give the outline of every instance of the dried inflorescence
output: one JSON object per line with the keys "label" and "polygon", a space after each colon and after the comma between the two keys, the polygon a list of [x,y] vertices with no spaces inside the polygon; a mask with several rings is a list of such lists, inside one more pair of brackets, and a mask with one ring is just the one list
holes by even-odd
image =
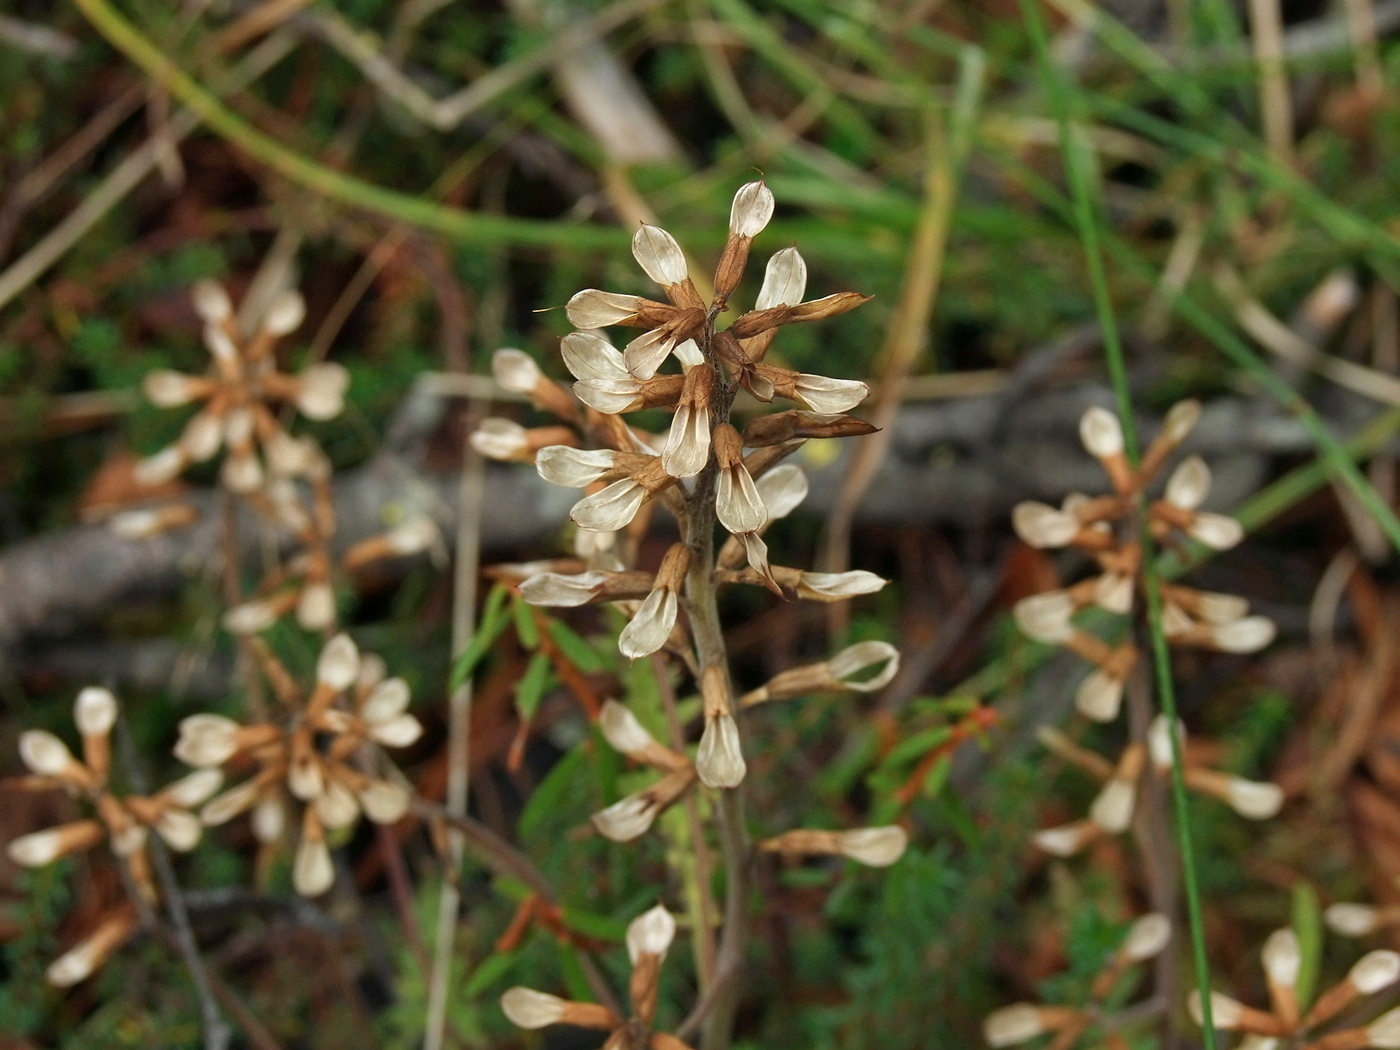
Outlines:
{"label": "dried inflorescence", "polygon": [[[786,248],[771,257],[754,308],[720,331],[714,325],[740,280],[752,241],[772,217],[773,197],[761,182],[742,187],[734,199],[727,244],[715,274],[715,296],[708,304],[700,298],[678,243],[665,231],[644,224],[633,238],[633,254],[647,275],[664,289],[666,302],[588,288],[576,294],[566,308],[577,330],[560,341],[564,364],[576,379],[571,391],[550,379],[520,350],[499,351],[493,369],[498,382],[559,418],[560,425],[527,428],[508,420],[486,419],[472,439],[478,451],[496,459],[532,462],[551,483],[586,490],[569,515],[581,531],[577,547],[585,572],[541,572],[523,581],[519,591],[531,604],[567,606],[612,602],[630,618],[619,639],[620,652],[633,659],[661,651],[673,652],[698,674],[706,722],[694,770],[708,787],[733,787],[745,771],[727,669],[700,669],[684,610],[689,577],[704,572],[709,584],[753,583],[793,598],[832,602],[879,590],[885,582],[869,572],[813,573],[771,564],[763,534],[773,521],[791,511],[807,492],[802,472],[779,462],[808,439],[870,433],[869,424],[843,414],[869,393],[864,383],[798,373],[763,362],[780,326],[835,316],[859,305],[867,297],[847,292],[804,303],[807,267],[796,249]],[[703,512],[731,534],[716,560],[709,555],[708,538],[672,544],[654,575],[635,571],[624,530],[640,535],[646,507],[662,504],[685,526],[697,498],[706,504]],[[765,403],[779,397],[798,402],[803,408],[761,418],[741,432],[728,420],[731,403],[740,387]],[[664,435],[638,430],[620,417],[643,408],[670,411],[671,422]],[[644,330],[620,351],[598,331],[611,325]],[[660,371],[673,358],[679,372]]]}
{"label": "dried inflorescence", "polygon": [[1163,952],[1170,943],[1172,931],[1167,916],[1150,912],[1132,924],[1119,948],[1109,957],[1092,982],[1086,1004],[1078,1007],[1044,1005],[1026,1002],[1016,1003],[996,1010],[984,1020],[983,1036],[992,1048],[1020,1045],[1047,1034],[1055,1037],[1047,1044],[1050,1050],[1069,1050],[1093,1030],[1097,1033],[1098,1044],[1113,1050],[1125,1050],[1130,1045],[1107,1010],[1105,1003],[1129,971]]}
{"label": "dried inflorescence", "polygon": [[[1300,944],[1293,930],[1285,928],[1274,932],[1265,942],[1261,954],[1270,1000],[1269,1010],[1256,1009],[1216,991],[1209,996],[1214,1027],[1246,1034],[1241,1046],[1256,1050],[1354,1050],[1400,1048],[1400,1009],[1391,1009],[1363,1026],[1350,1021],[1359,1001],[1400,983],[1400,956],[1391,951],[1374,951],[1364,955],[1338,984],[1320,994],[1310,1006],[1299,999],[1298,986],[1303,959]],[[1203,1023],[1202,996],[1194,991],[1187,1004],[1197,1024]],[[1322,1031],[1345,1014],[1349,1019],[1345,1027]]]}
{"label": "dried inflorescence", "polygon": [[191,464],[211,460],[222,447],[228,451],[219,476],[228,490],[246,494],[262,488],[269,476],[286,478],[312,476],[324,471],[324,457],[313,443],[289,436],[274,412],[280,405],[293,405],[310,420],[328,420],[340,414],[349,376],[341,365],[320,362],[293,376],[279,371],[275,357],[277,342],[300,326],[305,314],[303,299],[294,291],[283,292],[273,300],[259,329],[248,334],[241,329],[227,293],[216,282],[204,281],[194,289],[194,306],[205,325],[204,340],[212,357],[212,369],[204,376],[192,376],[164,369],[150,373],[143,384],[147,398],[160,407],[178,407],[201,401],[203,406],[189,421],[178,441],[138,464],[137,479],[153,485],[171,480]]}
{"label": "dried inflorescence", "polygon": [[[1045,726],[1036,734],[1047,748],[1104,784],[1084,819],[1038,832],[1033,839],[1040,848],[1059,857],[1073,855],[1104,835],[1115,835],[1128,830],[1135,813],[1144,776],[1156,776],[1165,784],[1172,773],[1173,751],[1169,719],[1160,715],[1150,726],[1146,744],[1132,743],[1123,750],[1116,764],[1077,745],[1059,731]],[[1284,800],[1282,788],[1272,783],[1254,781],[1206,767],[1186,756],[1182,769],[1185,787],[1220,800],[1242,816],[1256,821],[1271,818],[1279,812]],[[1178,723],[1178,738],[1182,754],[1186,755],[1184,730]]]}
{"label": "dried inflorescence", "polygon": [[[201,770],[170,784],[149,796],[118,794],[111,786],[111,734],[119,713],[116,698],[106,689],[91,686],[78,693],[73,716],[82,738],[82,760],[77,759],[59,737],[42,730],[25,731],[18,740],[21,759],[33,775],[20,782],[24,787],[37,790],[60,788],[88,803],[95,816],[20,836],[9,843],[6,851],[11,861],[24,866],[41,866],[106,843],[114,855],[124,864],[138,893],[149,903],[158,899],[147,851],[148,832],[153,831],[171,848],[181,852],[191,850],[201,838],[202,824],[191,811],[219,789],[223,778],[217,770]],[[124,903],[106,913],[91,934],[53,963],[47,970],[48,981],[66,987],[86,978],[137,930],[136,910]]]}
{"label": "dried inflorescence", "polygon": [[298,547],[281,563],[266,573],[250,597],[224,613],[223,627],[234,635],[250,635],[265,631],[291,613],[305,630],[327,632],[334,630],[339,621],[335,590],[336,578],[351,575],[376,563],[441,547],[442,541],[437,524],[429,517],[412,517],[394,528],[354,544],[336,559],[330,546],[337,527],[327,477],[312,482],[310,507],[304,503],[295,485],[285,479],[270,483],[264,491],[247,495],[249,504],[269,521],[291,533]]}
{"label": "dried inflorescence", "polygon": [[[202,282],[194,291],[195,308],[205,322],[204,338],[214,360],[210,374],[196,377],[161,369],[147,375],[144,386],[150,401],[167,408],[203,401],[176,444],[137,464],[137,479],[152,484],[170,480],[191,464],[212,458],[222,446],[228,449],[220,477],[225,488],[239,496],[264,522],[291,538],[289,555],[265,574],[251,597],[225,612],[224,627],[232,633],[246,636],[266,630],[291,613],[303,629],[329,633],[338,626],[335,574],[351,574],[379,560],[415,554],[442,545],[436,525],[429,517],[412,517],[380,535],[359,542],[337,558],[331,549],[337,528],[329,461],[313,438],[288,435],[276,411],[289,404],[312,420],[327,420],[340,414],[349,377],[343,367],[333,363],[316,363],[295,376],[279,372],[274,354],[278,341],[301,325],[305,307],[299,294],[288,290],[273,300],[259,329],[245,337],[225,290],[211,282]],[[127,511],[112,518],[112,527],[127,538],[140,539],[189,522],[193,510],[177,503]]]}
{"label": "dried inflorescence", "polygon": [[[633,239],[633,254],[647,275],[664,290],[665,301],[593,289],[581,290],[566,306],[575,330],[561,339],[562,363],[575,379],[571,389],[553,380],[520,350],[498,351],[492,367],[497,381],[558,421],[533,428],[505,419],[486,419],[471,439],[477,452],[497,460],[531,462],[548,482],[583,491],[571,510],[577,559],[508,567],[499,572],[530,604],[563,607],[610,604],[628,619],[618,638],[618,650],[631,660],[664,653],[685,669],[698,695],[703,727],[692,758],[677,736],[670,747],[657,741],[626,706],[610,700],[599,711],[603,735],[616,750],[660,774],[657,780],[592,816],[597,832],[616,842],[643,836],[661,813],[702,786],[722,792],[707,809],[717,816],[729,879],[726,915],[748,906],[743,877],[752,858],[735,793],[748,771],[736,711],[812,692],[870,692],[886,684],[898,670],[898,653],[882,642],[862,642],[824,662],[780,675],[736,702],[716,605],[717,590],[735,584],[763,587],[785,598],[830,602],[876,592],[887,582],[870,572],[814,573],[773,563],[764,537],[773,522],[792,512],[808,492],[802,470],[782,461],[809,440],[862,435],[875,429],[847,413],[869,394],[864,382],[798,373],[764,360],[781,326],[843,314],[867,298],[849,291],[804,302],[808,270],[796,248],[785,248],[770,258],[754,307],[721,330],[715,326],[740,282],[752,242],[767,224],[775,206],[768,188],[758,181],[742,187],[733,200],[727,244],[714,274],[714,298],[702,300],[678,243],[665,231],[643,224]],[[836,854],[878,866],[895,862],[908,842],[902,827],[847,831],[797,830],[760,843],[759,849],[786,855]],[[597,1008],[515,988],[502,1003],[514,1021],[529,1027],[560,1021],[613,1030],[607,1046],[667,1046],[666,1037],[636,1031]],[[641,540],[657,507],[674,517],[680,533],[651,572],[636,564]],[[741,389],[762,402],[785,399],[798,406],[736,425],[730,411]],[[664,432],[649,432],[624,416],[647,409],[670,414]],[[620,350],[600,332],[612,326],[641,330]],[[742,928],[726,921],[723,950],[733,956]],[[730,1024],[733,1010],[717,1009],[705,1023]],[[716,553],[716,526],[729,534]]]}
{"label": "dried inflorescence", "polygon": [[632,971],[629,983],[630,1017],[624,1019],[606,1006],[569,1000],[522,986],[512,987],[501,996],[501,1007],[511,1022],[524,1029],[537,1029],[559,1024],[608,1032],[609,1036],[603,1044],[604,1050],[631,1050],[636,1047],[651,1050],[686,1050],[686,1044],[676,1036],[652,1030],[656,1010],[661,966],[675,936],[676,920],[663,906],[658,905],[634,920],[628,927],[626,941]]}
{"label": "dried inflorescence", "polygon": [[[1183,535],[1219,551],[1238,545],[1244,533],[1235,519],[1199,509],[1209,495],[1211,476],[1207,464],[1197,455],[1182,461],[1168,478],[1161,497],[1144,504],[1144,496],[1194,426],[1201,412],[1197,401],[1183,401],[1171,409],[1163,428],[1134,469],[1127,461],[1120,420],[1105,408],[1090,408],[1081,419],[1080,432],[1084,447],[1102,464],[1112,484],[1114,494],[1095,497],[1072,493],[1058,509],[1035,501],[1022,502],[1014,509],[1013,522],[1020,537],[1034,548],[1075,548],[1096,560],[1100,573],[1066,588],[1026,597],[1015,606],[1015,618],[1022,631],[1035,640],[1066,647],[1096,666],[1078,688],[1075,699],[1077,710],[1094,721],[1108,722],[1117,718],[1126,681],[1140,654],[1132,638],[1115,645],[1074,624],[1073,616],[1092,606],[1126,617],[1139,604],[1143,583],[1143,525],[1156,543],[1170,545]],[[1270,644],[1276,632],[1271,620],[1250,614],[1244,598],[1164,584],[1162,629],[1171,644],[1250,654]]]}
{"label": "dried inflorescence", "polygon": [[408,810],[412,795],[396,778],[374,773],[369,744],[404,748],[418,739],[422,730],[418,720],[408,713],[409,689],[403,679],[386,677],[384,665],[376,656],[362,657],[351,639],[343,634],[330,639],[318,657],[315,685],[307,692],[271,653],[259,647],[264,672],[282,708],[277,719],[247,726],[221,715],[201,714],[182,719],[175,756],[190,765],[210,769],[239,764],[254,766],[254,774],[207,803],[200,816],[205,825],[219,825],[252,810],[254,833],[265,843],[279,840],[288,824],[286,808],[289,799],[301,804],[300,835],[293,867],[293,884],[302,895],[317,896],[330,888],[335,875],[326,838],[328,829],[350,828],[362,814],[375,823],[396,823]]}

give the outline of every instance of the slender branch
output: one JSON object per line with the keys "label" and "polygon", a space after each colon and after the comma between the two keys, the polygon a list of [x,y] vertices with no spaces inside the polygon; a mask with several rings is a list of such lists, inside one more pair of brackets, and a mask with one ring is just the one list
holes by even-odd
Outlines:
{"label": "slender branch", "polygon": [[[698,799],[694,790],[686,793],[683,804],[690,838],[695,852],[694,887],[692,906],[698,981],[702,994],[708,990],[715,978],[715,953],[714,932],[715,910],[709,849],[705,840]],[[651,660],[667,721],[671,747],[679,753],[685,753],[685,741],[675,693],[664,658],[658,653],[652,655]]]}
{"label": "slender branch", "polygon": [[[193,933],[183,896],[164,844],[156,834],[149,834],[145,846],[160,885],[161,894],[171,928],[170,932],[190,976],[199,1003],[204,1050],[226,1050],[231,1041],[232,1031],[224,1020],[214,996],[209,976]],[[136,755],[131,735],[124,719],[119,719],[116,729],[126,775],[132,789],[139,794],[147,794],[148,786]],[[138,892],[132,899],[141,898]]]}
{"label": "slender branch", "polygon": [[[554,904],[558,899],[553,886],[532,862],[511,843],[470,816],[454,816],[442,805],[416,797],[412,806],[412,813],[431,821],[436,821],[461,834],[464,845],[475,854],[480,861],[499,876],[515,879],[525,884],[547,904]],[[589,953],[580,950],[579,963],[590,988],[598,1002],[619,1014],[623,1012],[607,981]]]}
{"label": "slender branch", "polygon": [[[684,601],[700,672],[712,667],[721,669],[728,687],[729,662],[718,611],[714,576],[715,562],[714,535],[717,523],[715,502],[718,466],[711,458],[688,497],[683,539],[692,551],[685,589]],[[745,823],[742,786],[719,789],[717,808],[721,848],[726,874],[723,930],[715,962],[717,972],[736,976],[742,964],[747,930],[750,847]],[[715,995],[702,1032],[701,1050],[723,1050],[730,1045],[740,994],[738,980],[713,981]],[[722,370],[711,356],[712,327],[707,325],[702,348],[708,362],[702,366],[715,368],[718,379],[715,402],[711,405],[712,425],[727,423],[737,387],[725,380]]]}
{"label": "slender branch", "polygon": [[[459,496],[457,542],[452,633],[452,654],[454,663],[473,641],[480,552],[480,511],[484,494],[484,463],[468,441],[464,441],[464,458]],[[460,893],[455,880],[449,879],[443,885],[437,918],[437,926],[429,988],[424,1050],[438,1050],[443,1045],[450,977]],[[449,697],[448,778],[446,812],[457,818],[466,818],[469,783],[469,745],[473,687],[468,675]],[[448,844],[454,872],[459,869],[464,842],[460,833],[449,833]],[[475,428],[471,423],[481,412],[480,402],[472,401],[468,411],[468,436]]]}

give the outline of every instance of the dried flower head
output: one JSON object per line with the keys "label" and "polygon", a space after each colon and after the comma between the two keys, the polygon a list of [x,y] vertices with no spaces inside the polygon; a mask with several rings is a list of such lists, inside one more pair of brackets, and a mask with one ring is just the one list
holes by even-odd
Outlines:
{"label": "dried flower head", "polygon": [[302,895],[315,896],[329,889],[334,877],[325,830],[352,826],[362,814],[374,823],[396,823],[407,811],[412,798],[396,778],[366,772],[374,758],[373,745],[397,748],[413,744],[422,733],[421,724],[407,710],[410,698],[407,684],[400,678],[386,678],[382,662],[361,655],[352,640],[344,634],[331,638],[320,652],[314,685],[306,691],[265,647],[258,648],[263,670],[278,699],[282,714],[272,722],[248,726],[211,713],[182,719],[175,755],[188,764],[209,769],[244,760],[256,766],[255,774],[206,804],[200,816],[206,825],[221,824],[252,810],[256,834],[267,842],[279,837],[286,824],[285,807],[289,801],[302,807],[300,836],[293,867],[293,884]]}
{"label": "dried flower head", "polygon": [[611,1033],[604,1045],[645,1047],[651,1050],[686,1050],[686,1046],[677,1037],[651,1031],[656,1009],[660,969],[676,933],[675,919],[663,906],[657,905],[634,920],[628,927],[626,941],[632,972],[629,982],[630,1018],[624,1019],[608,1008],[597,1004],[573,1001],[525,987],[512,987],[502,995],[501,1006],[508,1019],[520,1028],[535,1029],[562,1024]]}
{"label": "dried flower head", "polygon": [[1168,918],[1158,913],[1149,913],[1138,918],[1128,929],[1119,947],[1104,963],[1091,983],[1087,1000],[1082,1006],[1053,1006],[1022,1002],[998,1009],[986,1017],[983,1024],[983,1035],[988,1045],[997,1048],[1020,1045],[1046,1034],[1054,1034],[1053,1047],[1064,1048],[1075,1046],[1087,1034],[1097,1028],[1109,1046],[1128,1046],[1116,1031],[1104,1031],[1101,1026],[1105,1019],[1105,1002],[1131,969],[1159,955],[1169,944],[1172,932]]}
{"label": "dried flower head", "polygon": [[[1015,619],[1024,633],[1038,641],[1067,648],[1095,666],[1075,695],[1077,710],[1094,721],[1108,722],[1117,717],[1126,680],[1139,656],[1132,641],[1113,646],[1073,623],[1075,615],[1092,605],[1124,617],[1138,606],[1143,572],[1141,536],[1144,524],[1156,542],[1171,545],[1182,535],[1222,551],[1240,542],[1244,532],[1234,519],[1199,509],[1209,493],[1210,471],[1199,457],[1188,458],[1168,477],[1162,497],[1144,504],[1144,495],[1170,456],[1186,438],[1199,415],[1199,404],[1190,400],[1175,406],[1135,470],[1127,461],[1118,417],[1103,408],[1090,408],[1081,419],[1080,433],[1084,446],[1104,466],[1114,493],[1097,497],[1072,495],[1058,508],[1034,501],[1023,502],[1013,510],[1013,523],[1019,536],[1034,548],[1076,548],[1096,560],[1100,573],[1066,588],[1026,597],[1014,607]],[[1163,629],[1171,644],[1238,653],[1255,652],[1270,644],[1276,631],[1271,620],[1250,614],[1243,598],[1200,591],[1178,585],[1163,585]]]}
{"label": "dried flower head", "polygon": [[161,407],[177,407],[198,402],[203,403],[174,444],[139,463],[137,479],[151,485],[171,480],[191,464],[212,459],[222,447],[227,449],[220,480],[231,492],[248,493],[261,489],[270,475],[276,477],[309,476],[319,468],[320,452],[305,440],[289,436],[274,412],[280,405],[291,405],[311,420],[327,420],[341,413],[349,375],[339,364],[320,362],[293,376],[279,371],[275,357],[276,344],[302,324],[305,310],[301,296],[293,291],[282,292],[271,304],[258,330],[246,334],[240,327],[227,294],[218,284],[205,280],[194,288],[194,305],[204,324],[204,341],[211,354],[211,371],[199,377],[166,370],[153,371],[143,381],[149,401]]}
{"label": "dried flower head", "polygon": [[[1373,951],[1363,956],[1340,982],[1320,994],[1305,1013],[1296,991],[1303,958],[1297,937],[1290,928],[1276,931],[1265,941],[1261,954],[1270,1001],[1269,1010],[1254,1008],[1219,992],[1210,993],[1212,1020],[1216,1028],[1240,1032],[1257,1041],[1276,1041],[1276,1045],[1307,1045],[1335,1050],[1400,1047],[1400,1010],[1391,1010],[1368,1024],[1349,1023],[1344,1029],[1333,1029],[1319,1037],[1316,1033],[1364,998],[1376,994],[1400,982],[1400,955],[1390,951]],[[1188,1002],[1189,1011],[1198,1024],[1203,1023],[1203,1003],[1199,992],[1193,992]]]}
{"label": "dried flower head", "polygon": [[[149,831],[154,831],[169,848],[182,852],[192,850],[201,837],[202,825],[192,811],[217,791],[223,779],[218,770],[200,770],[170,784],[148,796],[120,794],[110,787],[111,734],[118,716],[118,701],[108,689],[91,686],[80,691],[74,705],[74,720],[82,740],[82,759],[77,759],[59,737],[42,730],[29,730],[19,737],[20,758],[34,775],[22,784],[35,791],[58,787],[86,802],[94,816],[18,836],[6,844],[7,855],[16,865],[38,867],[106,843],[113,854],[125,865],[138,892],[149,902],[158,897],[147,853]],[[127,904],[107,915],[86,939],[55,962],[47,971],[50,982],[64,987],[85,979],[135,932],[134,910]]]}

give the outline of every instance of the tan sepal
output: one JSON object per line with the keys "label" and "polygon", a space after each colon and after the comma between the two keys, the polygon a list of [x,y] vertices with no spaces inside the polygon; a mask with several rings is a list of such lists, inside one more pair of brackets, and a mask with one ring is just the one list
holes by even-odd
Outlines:
{"label": "tan sepal", "polygon": [[712,445],[715,457],[721,469],[731,469],[744,464],[743,443],[739,434],[732,425],[723,422],[712,431]]}
{"label": "tan sepal", "polygon": [[728,675],[724,668],[716,665],[709,665],[701,673],[701,687],[704,714],[707,719],[732,713],[731,690]]}
{"label": "tan sepal", "polygon": [[681,543],[675,543],[667,551],[655,576],[654,588],[664,588],[676,593],[681,591],[691,563],[691,551],[688,545]]}
{"label": "tan sepal", "polygon": [[620,1027],[623,1023],[621,1018],[607,1007],[600,1004],[569,1001],[564,1004],[563,1010],[558,1023],[596,1030],[611,1030]]}
{"label": "tan sepal", "polygon": [[742,279],[752,241],[751,237],[730,232],[715,271],[715,292],[718,299],[727,300]]}
{"label": "tan sepal", "polygon": [[656,1004],[662,957],[645,952],[638,959],[632,971],[629,982],[629,996],[634,1016],[645,1027],[649,1027],[655,1015]]}
{"label": "tan sepal", "polygon": [[841,292],[815,300],[805,302],[791,308],[790,320],[794,322],[806,322],[826,319],[851,311],[868,301],[873,297],[853,292]]}

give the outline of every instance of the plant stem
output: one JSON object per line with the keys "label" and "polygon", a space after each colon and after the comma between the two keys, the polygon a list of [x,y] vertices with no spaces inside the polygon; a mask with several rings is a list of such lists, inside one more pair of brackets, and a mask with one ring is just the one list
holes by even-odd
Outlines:
{"label": "plant stem", "polygon": [[[704,1019],[701,1050],[724,1050],[730,1045],[740,992],[737,975],[742,964],[746,937],[750,848],[744,815],[743,785],[730,789],[719,789],[716,808],[726,877],[723,926],[711,988],[714,995],[708,1015]],[[712,666],[721,669],[730,696],[729,662],[717,606],[714,536],[717,523],[715,503],[718,467],[713,458],[697,478],[693,492],[688,496],[683,538],[692,553],[685,588],[684,602],[700,674]],[[707,360],[702,366],[716,369],[716,399],[710,407],[712,427],[727,423],[735,391],[710,353],[711,329],[708,325],[702,347]]]}
{"label": "plant stem", "polygon": [[[1086,159],[1081,140],[1075,135],[1071,109],[1077,99],[1073,84],[1065,82],[1050,53],[1046,29],[1036,0],[1019,1],[1059,130],[1060,144],[1072,197],[1074,219],[1082,245],[1104,343],[1104,351],[1117,398],[1124,437],[1124,451],[1131,465],[1137,467],[1138,443],[1125,360],[1107,279],[1096,199],[1096,172]],[[1210,999],[1210,981],[1201,904],[1184,780],[1181,742],[1176,732],[1170,733],[1173,755],[1171,782],[1177,840],[1180,856],[1197,981],[1202,1001],[1202,1033],[1205,1050],[1215,1050],[1216,1042]],[[1141,513],[1142,581],[1160,707],[1172,727],[1177,723],[1174,683],[1162,620],[1163,609],[1160,574],[1151,533]]]}
{"label": "plant stem", "polygon": [[[705,838],[699,802],[695,791],[688,791],[684,799],[687,830],[694,853],[694,866],[685,873],[687,906],[692,918],[694,950],[699,989],[703,995],[715,977],[715,964],[713,880],[709,851]],[[671,747],[680,754],[685,752],[684,728],[679,714],[677,698],[668,671],[668,665],[661,653],[652,654],[651,660],[669,731]]]}
{"label": "plant stem", "polygon": [[[192,929],[183,896],[163,841],[154,833],[147,836],[146,850],[160,887],[160,894],[170,925],[170,933],[189,975],[198,1002],[204,1050],[227,1050],[232,1034],[214,998],[207,970]],[[124,768],[131,788],[141,795],[149,794],[149,784],[139,762],[126,719],[119,719],[116,726],[116,735]],[[151,912],[142,901],[140,893],[136,892],[131,896],[145,916]]]}

